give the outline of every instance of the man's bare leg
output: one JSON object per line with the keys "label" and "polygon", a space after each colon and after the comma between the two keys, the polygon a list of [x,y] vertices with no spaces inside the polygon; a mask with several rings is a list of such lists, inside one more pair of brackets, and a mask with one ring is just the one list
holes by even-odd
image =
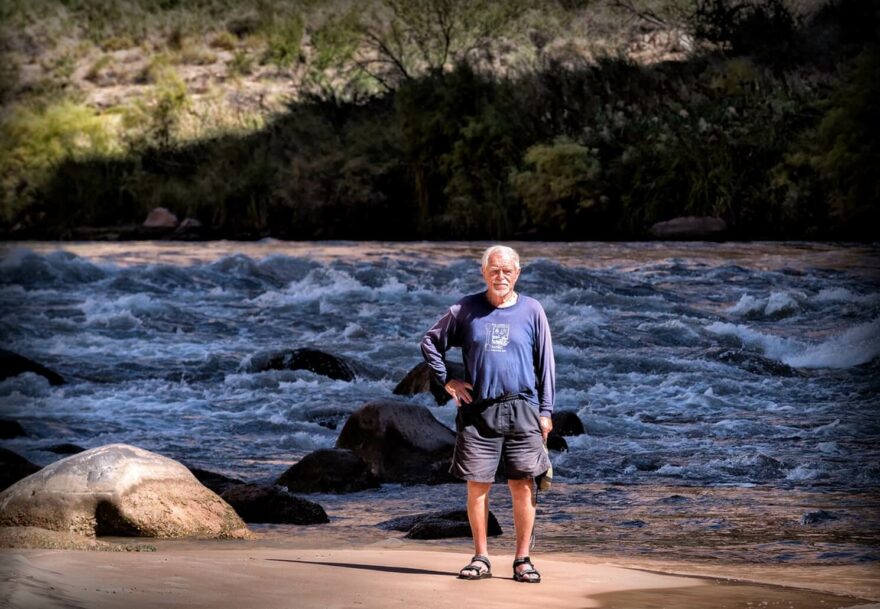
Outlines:
{"label": "man's bare leg", "polygon": [[467,499],[467,510],[474,543],[474,554],[488,556],[487,530],[489,507],[489,491],[492,483],[486,483],[467,481],[468,494]]}
{"label": "man's bare leg", "polygon": [[[468,479],[468,521],[471,525],[471,533],[474,539],[474,555],[489,557],[489,543],[487,538],[489,522],[489,490],[492,486],[492,482],[473,482]],[[469,566],[462,570],[462,575],[475,576],[488,570],[488,566],[479,561],[474,560]]]}
{"label": "man's bare leg", "polygon": [[[533,480],[529,478],[520,480],[508,480],[508,485],[510,489],[512,499],[516,541],[516,550],[515,557],[519,558],[529,556],[531,535],[534,526],[536,509],[536,495]],[[516,568],[521,571],[529,567],[526,565],[521,565]]]}

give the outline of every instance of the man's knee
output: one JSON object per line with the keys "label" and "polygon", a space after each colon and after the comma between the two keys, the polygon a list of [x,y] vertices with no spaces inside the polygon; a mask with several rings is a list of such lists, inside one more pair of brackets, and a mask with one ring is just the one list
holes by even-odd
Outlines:
{"label": "man's knee", "polygon": [[508,479],[508,485],[512,492],[531,492],[533,482],[533,478],[526,478],[524,479]]}

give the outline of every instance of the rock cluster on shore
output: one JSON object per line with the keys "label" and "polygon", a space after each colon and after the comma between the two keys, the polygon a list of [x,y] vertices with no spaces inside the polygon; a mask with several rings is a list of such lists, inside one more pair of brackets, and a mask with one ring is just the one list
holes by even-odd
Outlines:
{"label": "rock cluster on shore", "polygon": [[[291,493],[345,493],[380,487],[381,483],[434,484],[458,481],[448,473],[456,434],[438,421],[426,407],[398,400],[373,400],[348,416],[337,438],[336,448],[315,450],[290,467],[271,485],[258,485],[195,467],[191,468],[170,459],[133,446],[116,443],[87,450],[72,444],[52,445],[50,452],[72,455],[41,468],[9,450],[0,449],[4,467],[0,500],[0,545],[24,545],[28,547],[82,547],[86,549],[106,549],[101,544],[79,543],[69,535],[90,539],[103,535],[150,537],[248,537],[247,523],[321,524],[330,521],[323,507]],[[250,359],[250,372],[274,369],[303,369],[344,381],[354,381],[362,372],[343,359],[311,348],[260,353]],[[419,514],[379,524],[385,528],[407,531],[407,538],[430,539],[470,535],[465,513]],[[425,370],[416,365],[394,392],[407,395],[431,390],[438,404],[443,403]],[[565,442],[561,436],[583,434],[583,426],[575,413],[562,413],[554,417],[557,441]],[[42,365],[5,351],[4,361],[13,362],[14,371],[44,373]],[[16,421],[2,421],[6,438],[27,433]],[[490,534],[502,533],[492,515]]]}

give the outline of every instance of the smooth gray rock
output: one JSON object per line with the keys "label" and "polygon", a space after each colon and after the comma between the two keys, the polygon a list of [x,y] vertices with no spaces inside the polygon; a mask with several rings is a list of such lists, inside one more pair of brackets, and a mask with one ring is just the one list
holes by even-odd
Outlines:
{"label": "smooth gray rock", "polygon": [[130,445],[112,444],[99,447],[62,459],[19,481],[0,494],[0,526],[38,527],[58,531],[68,531],[87,536],[104,535],[154,537],[206,537],[210,538],[247,537],[249,533],[244,523],[230,506],[199,482],[185,466],[171,459]]}
{"label": "smooth gray rock", "polygon": [[284,486],[291,492],[313,493],[318,492],[347,493],[380,487],[379,481],[363,460],[349,449],[320,449],[307,455],[282,474],[276,482],[277,485]]}
{"label": "smooth gray rock", "polygon": [[376,400],[366,404],[350,416],[338,437],[336,447],[349,449],[366,462],[371,471],[381,481],[408,484],[432,484],[456,481],[448,472],[456,435],[434,418],[427,408],[403,402],[387,400]]}

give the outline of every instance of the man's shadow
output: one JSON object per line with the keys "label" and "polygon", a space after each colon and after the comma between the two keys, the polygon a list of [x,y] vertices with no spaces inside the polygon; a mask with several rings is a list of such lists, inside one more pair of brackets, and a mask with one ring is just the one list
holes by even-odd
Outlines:
{"label": "man's shadow", "polygon": [[433,575],[449,577],[455,577],[456,573],[451,573],[447,571],[438,571],[405,567],[374,565],[352,563],[330,562],[312,561],[289,559],[274,559],[268,558],[269,561],[307,564],[367,570],[392,573],[407,574],[418,574]]}

